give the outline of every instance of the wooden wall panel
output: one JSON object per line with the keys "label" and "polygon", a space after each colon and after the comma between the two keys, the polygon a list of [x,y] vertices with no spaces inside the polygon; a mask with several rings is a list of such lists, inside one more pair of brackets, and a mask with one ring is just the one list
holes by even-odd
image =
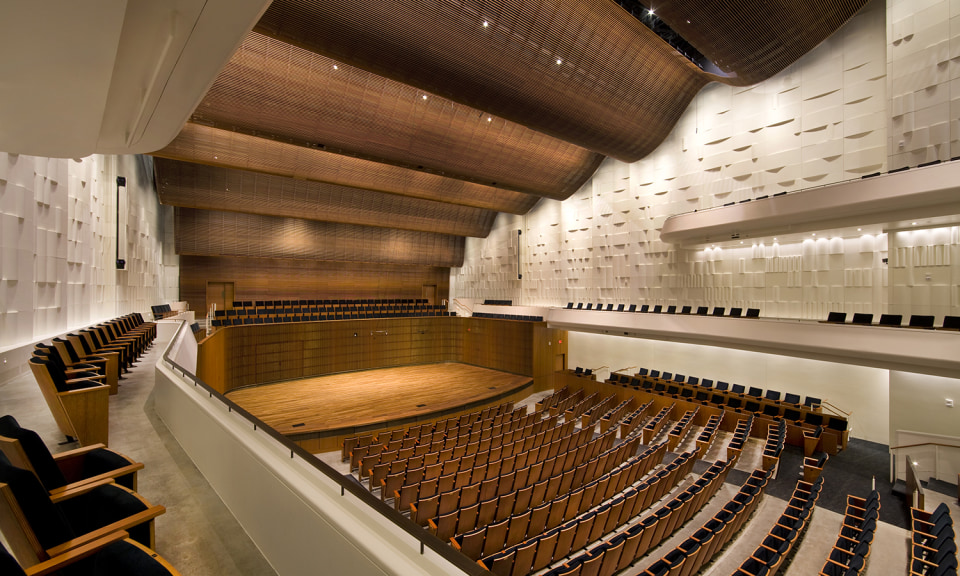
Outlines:
{"label": "wooden wall panel", "polygon": [[437,289],[437,303],[449,297],[449,268],[303,260],[231,257],[180,256],[180,299],[189,302],[191,309],[202,315],[207,310],[206,293],[207,282],[234,282],[235,300],[318,299],[421,299],[423,285],[435,285]]}
{"label": "wooden wall panel", "polygon": [[219,391],[224,392],[240,387],[335,373],[426,363],[460,362],[542,379],[553,371],[535,367],[535,350],[556,346],[537,342],[547,336],[565,338],[565,332],[546,329],[545,324],[505,320],[446,317],[431,317],[309,322],[267,325],[245,325],[220,329],[200,343],[199,377]]}

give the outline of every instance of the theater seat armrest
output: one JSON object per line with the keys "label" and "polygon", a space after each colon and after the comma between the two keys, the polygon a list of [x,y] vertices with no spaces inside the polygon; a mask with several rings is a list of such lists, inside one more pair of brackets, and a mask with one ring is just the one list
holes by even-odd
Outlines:
{"label": "theater seat armrest", "polygon": [[127,538],[129,534],[124,531],[117,531],[62,553],[50,559],[24,569],[27,576],[45,576],[49,574],[53,574],[74,563],[102,550],[106,546]]}
{"label": "theater seat armrest", "polygon": [[88,485],[92,483],[98,486],[107,483],[112,483],[116,478],[131,474],[143,469],[144,463],[134,463],[129,465],[78,481],[70,483],[62,487],[50,491],[50,495],[51,499],[58,497],[62,494],[69,493],[75,490],[85,489]]}
{"label": "theater seat armrest", "polygon": [[57,503],[62,502],[89,492],[96,488],[107,485],[113,484],[113,478],[105,478],[94,482],[84,483],[80,483],[69,490],[59,490],[50,492],[50,498],[52,502]]}
{"label": "theater seat armrest", "polygon": [[165,512],[165,507],[161,505],[157,505],[148,508],[142,511],[121,520],[115,522],[96,530],[67,541],[46,551],[52,557],[73,549],[84,545],[115,532],[128,530],[131,528],[152,520]]}

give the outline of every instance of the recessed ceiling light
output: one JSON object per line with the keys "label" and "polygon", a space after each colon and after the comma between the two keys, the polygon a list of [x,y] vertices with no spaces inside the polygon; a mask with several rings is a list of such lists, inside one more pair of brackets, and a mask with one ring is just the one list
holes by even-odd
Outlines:
{"label": "recessed ceiling light", "polygon": [[816,233],[812,233],[812,236],[816,236]]}
{"label": "recessed ceiling light", "polygon": [[774,239],[773,237],[773,241],[776,242],[777,240],[776,236]]}
{"label": "recessed ceiling light", "polygon": [[492,121],[492,117],[487,117],[487,121],[490,122]]}
{"label": "recessed ceiling light", "polygon": [[912,222],[912,225],[915,225],[913,226],[917,225],[917,222]]}
{"label": "recessed ceiling light", "polygon": [[218,159],[218,156],[214,156],[214,159]]}
{"label": "recessed ceiling light", "polygon": [[562,59],[558,58],[556,61],[557,66],[562,64]]}
{"label": "recessed ceiling light", "polygon": [[336,65],[333,65],[333,69],[336,70],[338,70],[338,65],[334,64]]}
{"label": "recessed ceiling light", "polygon": [[862,231],[862,228],[858,228],[857,230],[858,232]]}
{"label": "recessed ceiling light", "polygon": [[425,100],[429,99],[428,98],[428,96],[426,95],[422,95],[422,99]]}
{"label": "recessed ceiling light", "polygon": [[483,27],[486,28],[489,26],[489,22],[485,20],[484,22],[483,20]]}
{"label": "recessed ceiling light", "polygon": [[648,15],[654,15],[654,10],[655,9],[652,8],[648,9]]}
{"label": "recessed ceiling light", "polygon": [[740,243],[741,245],[744,244],[744,241],[741,240]]}

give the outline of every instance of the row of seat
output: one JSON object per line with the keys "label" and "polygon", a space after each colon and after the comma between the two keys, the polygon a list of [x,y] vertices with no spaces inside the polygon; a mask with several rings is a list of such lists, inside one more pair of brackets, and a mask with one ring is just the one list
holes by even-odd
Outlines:
{"label": "row of seat", "polygon": [[[495,574],[523,576],[533,571],[542,569],[554,561],[586,547],[633,518],[657,500],[656,495],[670,489],[662,479],[657,486],[648,486],[643,479],[660,463],[666,452],[665,445],[661,443],[632,458],[621,467],[582,487],[530,511],[528,515],[512,518],[504,544],[500,543],[499,532],[488,529],[485,534],[467,535],[454,540],[454,546],[466,547],[468,556],[481,549],[484,557],[478,563]],[[514,525],[519,528],[513,533]]]}
{"label": "row of seat", "polygon": [[[490,484],[500,500],[507,499],[509,504],[505,509],[500,506],[501,502],[497,503],[498,516],[502,513],[504,517],[525,511],[531,505],[535,505],[539,496],[549,500],[559,494],[565,493],[596,476],[605,472],[621,463],[631,455],[626,452],[631,448],[636,451],[636,445],[622,444],[613,449],[613,435],[607,435],[593,440],[577,448],[518,469],[514,472],[490,479]],[[418,506],[410,505],[411,517],[418,515]],[[482,529],[486,524],[477,519],[476,529]],[[530,501],[526,501],[525,494],[530,494]]]}
{"label": "row of seat", "polygon": [[38,343],[28,363],[44,398],[59,428],[69,441],[79,440],[82,445],[107,444],[109,436],[109,394],[116,394],[121,371],[129,370],[133,363],[149,346],[156,334],[154,323],[145,323],[139,313],[122,317],[60,337],[53,338],[50,344]]}
{"label": "row of seat", "polygon": [[584,552],[562,563],[545,574],[551,576],[578,576],[602,574],[606,576],[610,576],[627,568],[646,555],[649,551],[657,546],[698,511],[694,509],[696,501],[704,505],[715,493],[724,480],[731,467],[730,462],[716,462],[692,485],[682,493],[687,503],[678,505],[676,498],[670,501],[674,508],[661,507],[658,511]]}
{"label": "row of seat", "polygon": [[424,443],[418,443],[418,439],[414,437],[391,441],[387,444],[373,444],[356,447],[351,453],[351,470],[357,469],[361,478],[367,477],[371,468],[379,464],[397,462],[396,466],[391,465],[391,474],[410,468],[435,465],[444,466],[450,461],[466,456],[485,453],[517,443],[526,441],[532,444],[533,438],[547,430],[552,429],[556,423],[556,418],[537,420],[538,414],[532,414],[486,430],[466,431],[459,435],[442,436],[443,432],[435,432],[428,436],[423,436]]}
{"label": "row of seat", "polygon": [[[512,509],[503,507],[503,502],[498,502],[495,520],[491,510],[484,514],[484,503],[480,504],[478,517],[474,523],[474,509],[463,508],[456,513],[439,516],[437,520],[429,523],[432,531],[441,539],[453,541],[473,559],[492,554],[541,533],[580,513],[605,499],[605,495],[623,488],[627,477],[645,474],[656,462],[632,455],[638,446],[634,443],[616,447],[587,464],[578,466],[578,470],[555,475],[527,489],[519,490],[508,502],[513,504]],[[599,462],[605,458],[606,464]]]}
{"label": "row of seat", "polygon": [[[490,439],[414,455],[404,459],[377,461],[372,468],[367,468],[370,479],[370,490],[381,487],[381,499],[385,499],[403,487],[407,487],[404,493],[410,490],[409,486],[434,478],[439,478],[446,483],[446,478],[455,478],[457,484],[462,485],[474,475],[486,477],[486,469],[494,466],[503,467],[508,460],[508,468],[522,467],[541,452],[558,451],[560,446],[567,448],[572,444],[586,442],[590,437],[589,433],[576,435],[572,423],[541,429],[539,425],[556,419],[549,418],[544,420]],[[366,460],[361,466],[371,466],[370,460]],[[545,450],[539,445],[546,443]]]}
{"label": "row of seat", "polygon": [[767,436],[762,453],[762,467],[766,470],[771,470],[777,467],[781,453],[784,447],[787,429],[786,424],[782,419],[777,419],[774,425],[768,426]]}
{"label": "row of seat", "polygon": [[668,417],[674,406],[674,403],[663,407],[660,411],[644,424],[642,431],[642,436],[644,444],[649,444],[659,433],[668,421]]}
{"label": "row of seat", "polygon": [[736,495],[722,507],[720,511],[683,542],[650,565],[641,573],[645,576],[661,576],[697,573],[703,565],[710,562],[715,554],[736,535],[758,504],[770,476],[768,472],[756,469],[746,480]]}
{"label": "row of seat", "polygon": [[[906,327],[915,328],[951,330],[960,330],[960,316],[945,315],[941,326],[935,326],[935,315],[911,315]],[[881,314],[877,326],[903,327],[903,316],[898,314]],[[850,323],[856,325],[873,325],[873,313],[854,313]],[[829,312],[826,323],[846,324],[847,312]]]}
{"label": "row of seat", "polygon": [[[611,395],[606,398],[602,397],[599,392],[594,392],[562,412],[566,420],[576,420],[593,407],[605,401],[610,401]],[[557,405],[557,410],[551,409],[550,414],[558,413],[563,403]]]}
{"label": "row of seat", "polygon": [[668,434],[668,447],[670,451],[675,451],[677,447],[682,441],[690,430],[695,417],[700,408],[693,408],[695,409],[686,411],[679,421],[673,427]]}
{"label": "row of seat", "polygon": [[754,419],[753,415],[749,415],[747,418],[738,420],[731,440],[727,446],[727,459],[737,459],[742,452],[743,447],[752,430]]}
{"label": "row of seat", "polygon": [[[483,493],[487,499],[494,493],[502,493],[532,485],[541,479],[574,467],[576,454],[592,454],[602,442],[592,441],[589,432],[575,431],[571,428],[571,432],[545,445],[538,445],[516,453],[511,448],[502,452],[502,458],[476,463],[471,467],[464,466],[458,470],[452,466],[438,477],[439,491],[451,490],[455,487],[484,482]],[[419,474],[415,469],[406,474],[404,483],[398,491],[397,509],[404,510],[409,502],[419,502],[432,496],[432,478],[425,476],[418,482],[414,481]],[[384,489],[388,490],[394,482],[384,482]],[[462,458],[454,463],[458,464],[465,462]]]}
{"label": "row of seat", "polygon": [[[418,424],[405,428],[399,428],[377,434],[365,434],[347,437],[343,440],[341,456],[342,461],[350,460],[350,454],[355,447],[360,447],[372,444],[381,444],[385,445],[393,441],[413,437],[419,439],[423,436],[437,432],[445,433],[448,428],[458,428],[462,426],[472,426],[479,422],[490,420],[489,426],[480,426],[483,428],[502,425],[504,416],[514,413],[513,402],[508,402],[495,406],[488,407],[482,410],[466,413],[459,416]],[[521,407],[522,415],[526,415],[526,407]]]}
{"label": "row of seat", "polygon": [[428,305],[428,299],[277,299],[275,300],[235,301],[231,302],[233,308],[309,306],[318,306],[331,307],[335,306],[344,307],[395,305]]}
{"label": "row of seat", "polygon": [[302,314],[270,313],[253,316],[239,316],[219,318],[214,318],[211,324],[215,327],[220,327],[264,324],[310,322],[336,320],[365,319],[421,317],[456,316],[455,312],[433,309],[422,309],[424,310],[398,311],[341,312],[333,312],[314,314]]}
{"label": "row of seat", "polygon": [[859,576],[864,570],[873,539],[880,507],[879,492],[873,489],[866,499],[848,495],[843,522],[835,544],[831,550],[820,572],[820,576]]}
{"label": "row of seat", "polygon": [[798,482],[783,512],[760,544],[748,558],[742,563],[733,576],[765,576],[776,573],[795,548],[808,524],[807,520],[816,504],[822,487],[822,478],[814,483]]}
{"label": "row of seat", "polygon": [[112,565],[118,573],[141,574],[149,576],[178,574],[176,570],[154,552],[154,519],[165,512],[165,507],[152,504],[136,492],[137,473],[144,465],[97,444],[53,456],[36,433],[21,427],[12,415],[0,417],[0,517],[4,518],[2,535],[16,558],[0,545],[0,574],[51,573],[69,569],[71,574],[88,574],[97,565]]}
{"label": "row of seat", "polygon": [[932,512],[911,508],[911,528],[912,534],[911,543],[910,576],[957,576],[957,549],[952,519],[947,505],[942,503]]}
{"label": "row of seat", "polygon": [[616,378],[618,383],[635,385],[634,380],[646,378],[651,379],[656,382],[657,378],[664,383],[686,384],[691,387],[714,390],[720,392],[728,392],[743,398],[750,396],[758,401],[763,400],[784,404],[792,405],[797,408],[804,407],[816,410],[821,407],[822,399],[807,395],[801,405],[800,395],[792,393],[781,393],[780,391],[769,389],[765,391],[760,388],[752,386],[748,387],[735,383],[731,385],[727,382],[693,376],[688,377],[682,374],[643,368],[639,368],[634,376],[612,373],[610,379]]}
{"label": "row of seat", "polygon": [[[648,375],[638,376],[627,376],[614,373],[606,383],[618,386],[716,407],[739,413],[747,413],[771,419],[782,418],[798,427],[812,429],[822,425],[829,431],[818,442],[819,449],[835,453],[845,447],[849,434],[847,418],[836,414],[827,414],[822,411],[818,398],[807,396],[808,405],[801,405],[771,398],[780,394],[776,391],[768,391],[765,396],[762,389],[751,387],[750,391],[739,385],[734,385],[735,391],[725,383],[721,383],[719,389],[712,386],[714,381],[692,377],[686,382],[678,382]],[[795,439],[796,445],[801,445],[802,441],[798,432]],[[790,395],[789,400],[799,400],[798,396]],[[673,378],[677,378],[674,374],[666,373]],[[687,378],[681,374],[679,378]]]}
{"label": "row of seat", "polygon": [[624,416],[620,421],[620,438],[626,438],[630,435],[643,424],[647,413],[651,412],[654,405],[652,399],[645,404],[632,412]]}
{"label": "row of seat", "polygon": [[508,314],[474,312],[471,317],[477,318],[500,319],[514,320],[536,322],[543,322],[543,316]]}
{"label": "row of seat", "polygon": [[180,312],[172,310],[171,304],[163,304],[161,305],[155,305],[151,306],[151,310],[153,314],[154,320],[157,320],[176,315]]}
{"label": "row of seat", "polygon": [[[574,406],[584,399],[586,395],[584,390],[580,389],[561,398],[559,398],[553,403],[543,408],[552,415],[565,414],[568,409]],[[563,390],[567,390],[566,386]]]}
{"label": "row of seat", "polygon": [[602,400],[585,411],[579,416],[580,422],[582,428],[593,427],[604,416],[611,411],[617,400],[616,396],[611,394],[603,398]]}
{"label": "row of seat", "polygon": [[[726,314],[726,307],[714,307],[711,314],[709,306],[700,306],[694,311],[692,306],[687,305],[683,306],[678,310],[676,305],[669,305],[665,308],[661,305],[655,305],[651,308],[649,304],[643,304],[638,309],[636,304],[631,304],[628,309],[622,304],[615,305],[609,302],[604,309],[603,303],[598,303],[594,309],[593,303],[587,303],[585,307],[583,303],[577,303],[575,307],[573,302],[568,302],[566,309],[585,310],[608,311],[636,313],[675,314],[722,317]],[[745,311],[739,307],[731,307],[728,317],[735,318],[758,318],[761,310],[754,308],[749,308]]]}
{"label": "row of seat", "polygon": [[705,456],[708,452],[713,442],[716,437],[716,433],[722,420],[722,416],[718,415],[712,415],[709,418],[707,423],[697,436],[696,445],[700,454]]}

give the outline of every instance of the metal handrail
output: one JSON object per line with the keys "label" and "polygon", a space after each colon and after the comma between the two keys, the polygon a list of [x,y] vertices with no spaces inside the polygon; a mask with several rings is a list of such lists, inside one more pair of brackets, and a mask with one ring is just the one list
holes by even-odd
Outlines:
{"label": "metal handrail", "polygon": [[839,408],[827,401],[822,401],[821,404],[822,407],[827,407],[838,415],[842,415],[846,418],[849,418],[851,412],[847,412]]}
{"label": "metal handrail", "polygon": [[889,450],[896,450],[906,448],[918,447],[923,446],[936,446],[948,448],[953,448],[960,449],[960,445],[955,445],[930,442],[925,443],[914,444],[892,447],[890,447]]}
{"label": "metal handrail", "polygon": [[410,520],[372,494],[357,483],[347,479],[333,468],[284,436],[207,384],[188,370],[182,367],[169,357],[171,345],[175,342],[186,325],[184,320],[165,350],[162,359],[172,369],[183,377],[192,381],[195,387],[199,387],[208,393],[210,398],[216,398],[228,408],[228,412],[235,412],[246,420],[253,426],[253,430],[265,433],[290,451],[291,459],[297,457],[340,486],[342,497],[348,492],[378,512],[396,526],[420,542],[420,554],[424,555],[424,549],[428,548],[470,576],[482,576],[489,573],[466,556],[456,551],[437,537],[419,526],[413,525]]}

